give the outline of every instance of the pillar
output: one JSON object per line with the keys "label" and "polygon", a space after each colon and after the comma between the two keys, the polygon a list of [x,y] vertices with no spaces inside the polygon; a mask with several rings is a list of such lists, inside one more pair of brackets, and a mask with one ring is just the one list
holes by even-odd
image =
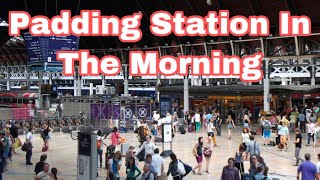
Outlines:
{"label": "pillar", "polygon": [[124,74],[123,72],[124,78],[124,96],[128,96],[129,94],[129,82],[128,78],[129,78],[128,68],[128,64],[124,64],[123,66],[124,70]]}
{"label": "pillar", "polygon": [[209,76],[206,76],[206,86],[210,86]]}
{"label": "pillar", "polygon": [[161,77],[161,75],[159,75],[157,76],[156,89],[156,93],[157,97],[156,98],[157,102],[160,102],[160,96],[159,87],[161,83],[161,79],[160,81]]}
{"label": "pillar", "polygon": [[263,81],[264,89],[264,111],[270,111],[270,103],[269,96],[270,92],[269,75],[269,59],[267,58],[264,59],[265,63],[265,76]]}
{"label": "pillar", "polygon": [[41,87],[43,83],[43,71],[39,71],[38,82],[39,86],[38,93],[39,109],[42,109],[43,107],[43,97],[41,91]]}
{"label": "pillar", "polygon": [[90,83],[90,96],[93,96],[93,90],[94,86],[93,88],[93,83]]}
{"label": "pillar", "polygon": [[313,62],[311,72],[311,85],[315,85],[315,72],[316,74],[315,69],[315,65]]}
{"label": "pillar", "polygon": [[48,73],[49,77],[49,85],[52,85],[52,73],[50,72]]}
{"label": "pillar", "polygon": [[75,78],[74,83],[74,96],[77,96],[77,91],[78,93],[77,88],[77,80]]}
{"label": "pillar", "polygon": [[77,96],[81,96],[81,78],[82,77],[78,76],[77,83]]}
{"label": "pillar", "polygon": [[185,112],[189,111],[189,81],[187,76],[185,76],[184,79],[184,115],[185,113]]}

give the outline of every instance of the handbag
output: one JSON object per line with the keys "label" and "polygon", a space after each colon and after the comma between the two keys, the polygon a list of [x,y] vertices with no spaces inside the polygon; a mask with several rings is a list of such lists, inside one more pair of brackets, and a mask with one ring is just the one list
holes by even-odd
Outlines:
{"label": "handbag", "polygon": [[26,143],[24,143],[21,148],[21,150],[26,152],[27,151],[30,149],[30,145]]}
{"label": "handbag", "polygon": [[204,148],[204,149],[203,153],[205,157],[211,157],[212,153],[212,149],[211,151],[209,148]]}

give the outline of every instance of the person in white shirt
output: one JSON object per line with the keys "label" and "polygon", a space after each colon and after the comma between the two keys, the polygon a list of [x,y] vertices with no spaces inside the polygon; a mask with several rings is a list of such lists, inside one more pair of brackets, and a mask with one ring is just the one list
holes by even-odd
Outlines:
{"label": "person in white shirt", "polygon": [[196,132],[198,133],[201,127],[201,117],[199,113],[199,111],[197,111],[195,115],[195,122]]}
{"label": "person in white shirt", "polygon": [[148,153],[149,154],[153,155],[154,153],[154,151],[156,147],[154,143],[152,142],[151,141],[151,136],[147,135],[146,137],[146,141],[143,143],[139,149],[135,154],[136,157],[144,148],[145,154],[144,159]]}
{"label": "person in white shirt", "polygon": [[32,147],[33,137],[32,133],[33,129],[31,128],[29,128],[29,131],[26,136],[26,140],[25,142],[28,146],[28,148],[26,152],[26,165],[33,165],[33,163],[31,161],[32,154],[32,150],[33,146]]}
{"label": "person in white shirt", "polygon": [[160,114],[156,111],[154,111],[153,118],[155,121],[159,121],[160,119]]}
{"label": "person in white shirt", "polygon": [[308,133],[307,144],[308,147],[310,144],[310,139],[312,138],[314,145],[315,147],[315,142],[314,138],[315,132],[315,123],[311,121],[309,121],[307,125],[308,129]]}
{"label": "person in white shirt", "polygon": [[166,123],[172,123],[172,116],[169,111],[167,111],[166,116]]}
{"label": "person in white shirt", "polygon": [[159,154],[159,150],[157,147],[154,151],[154,155],[152,157],[152,161],[151,163],[155,168],[157,172],[156,174],[159,179],[164,171],[164,160]]}
{"label": "person in white shirt", "polygon": [[212,137],[212,142],[213,140],[214,147],[217,147],[216,139],[214,134],[214,130],[215,128],[213,124],[213,119],[209,119],[211,120],[207,122],[209,122],[207,126],[207,130],[208,136]]}
{"label": "person in white shirt", "polygon": [[318,175],[320,172],[320,154],[317,155],[319,162],[316,164],[317,170]]}
{"label": "person in white shirt", "polygon": [[250,141],[250,138],[251,134],[248,129],[249,128],[243,128],[242,139],[242,143],[243,143],[245,147],[245,149]]}
{"label": "person in white shirt", "polygon": [[[97,133],[97,151],[100,162],[100,169],[102,166],[102,161],[103,151],[104,145],[107,145],[103,142],[104,138],[102,135],[102,132],[99,130]],[[97,162],[98,164],[98,161]]]}
{"label": "person in white shirt", "polygon": [[45,163],[44,165],[44,169],[34,177],[34,180],[49,180],[52,176],[51,172],[50,174],[49,171],[50,168],[48,163]]}

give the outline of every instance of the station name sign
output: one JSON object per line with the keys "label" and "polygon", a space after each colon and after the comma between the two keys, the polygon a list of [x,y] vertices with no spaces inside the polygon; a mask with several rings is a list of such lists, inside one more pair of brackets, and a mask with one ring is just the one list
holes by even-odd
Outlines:
{"label": "station name sign", "polygon": [[[118,37],[120,41],[127,43],[134,43],[140,41],[143,35],[140,27],[143,14],[140,12],[120,18],[114,15],[108,16],[103,16],[99,10],[82,10],[79,16],[71,17],[71,11],[67,10],[62,10],[60,14],[50,19],[44,16],[36,16],[32,17],[27,12],[21,11],[13,11],[9,12],[9,35],[14,36],[20,35],[21,30],[28,29],[31,35],[36,36],[114,36]],[[237,56],[229,56],[225,55],[219,50],[212,50],[209,55],[201,56],[187,55],[189,56],[165,56],[159,57],[158,51],[131,51],[129,54],[129,76],[147,76],[162,75],[166,76],[179,75],[186,75],[191,68],[191,75],[216,76],[239,78],[244,82],[257,82],[261,80],[263,76],[261,68],[261,62],[263,58],[263,52],[258,52],[252,55],[241,58]],[[150,17],[150,24],[149,28],[151,33],[156,36],[163,37],[173,34],[178,37],[187,36],[234,36],[238,37],[247,36],[269,36],[270,23],[267,17],[263,16],[251,16],[247,17],[239,15],[231,17],[228,10],[220,10],[219,12],[213,11],[209,11],[206,17],[194,16],[186,17],[182,11],[178,11],[173,14],[165,11],[156,11]],[[108,76],[116,76],[122,70],[121,62],[117,57],[108,55],[101,58],[91,55],[88,50],[72,51],[62,51],[57,51],[56,60],[63,62],[63,73],[66,75],[74,75],[74,62],[79,61],[80,68],[78,73],[82,76],[98,76],[101,74]],[[281,11],[279,14],[279,36],[309,36],[311,33],[311,21],[309,17],[305,16],[291,16],[290,11]]]}

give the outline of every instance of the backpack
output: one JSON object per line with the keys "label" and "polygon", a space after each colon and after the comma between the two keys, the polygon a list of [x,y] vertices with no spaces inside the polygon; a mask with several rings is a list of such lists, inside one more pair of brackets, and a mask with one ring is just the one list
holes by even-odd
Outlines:
{"label": "backpack", "polygon": [[177,170],[179,174],[183,176],[184,174],[185,176],[186,172],[185,168],[183,164],[179,159],[178,162],[177,166],[178,166]]}
{"label": "backpack", "polygon": [[264,130],[270,130],[271,128],[269,122],[264,122],[263,126]]}
{"label": "backpack", "polygon": [[102,145],[102,140],[97,140],[97,149],[100,150]]}
{"label": "backpack", "polygon": [[142,138],[146,137],[148,135],[148,131],[147,128],[143,127],[145,126],[140,126],[139,129],[139,136]]}

